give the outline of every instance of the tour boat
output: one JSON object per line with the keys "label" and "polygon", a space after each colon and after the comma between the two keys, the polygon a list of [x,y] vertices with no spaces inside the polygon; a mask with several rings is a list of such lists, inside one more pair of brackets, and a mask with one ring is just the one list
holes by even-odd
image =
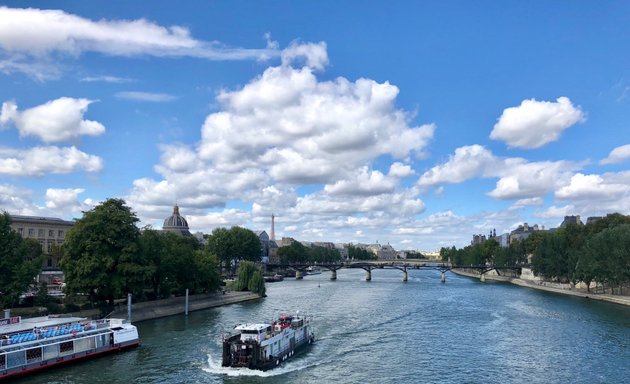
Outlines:
{"label": "tour boat", "polygon": [[223,338],[223,345],[222,366],[229,367],[254,369],[263,371],[276,367],[282,362],[292,357],[314,341],[314,333],[308,317],[298,315],[292,316],[283,315],[279,317],[275,322],[269,323],[242,324],[235,327],[236,333]]}
{"label": "tour boat", "polygon": [[122,319],[112,319],[90,320],[86,318],[69,316],[65,317],[44,316],[40,317],[24,319],[20,317],[11,317],[0,319],[0,379],[19,375],[69,362],[92,357],[101,354],[139,346],[139,337],[136,327]]}

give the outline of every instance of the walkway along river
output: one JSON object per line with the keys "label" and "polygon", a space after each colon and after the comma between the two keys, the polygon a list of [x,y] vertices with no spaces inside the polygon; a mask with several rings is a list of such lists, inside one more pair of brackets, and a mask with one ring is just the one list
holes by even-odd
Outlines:
{"label": "walkway along river", "polygon": [[[445,284],[440,283],[440,272],[430,270],[410,271],[408,283],[401,282],[399,271],[381,271],[369,282],[364,281],[364,271],[340,270],[337,281],[330,281],[326,274],[308,276],[302,281],[288,280],[268,285],[268,298],[190,313],[188,317],[180,315],[138,323],[143,345],[139,349],[43,373],[24,380],[33,383],[323,383],[331,382],[348,383],[523,383],[622,383],[630,376],[630,308],[623,306],[522,288],[508,284],[485,282],[449,274]],[[297,310],[313,316],[317,341],[305,354],[298,356],[279,369],[263,372],[221,368],[221,336],[239,322],[269,320],[284,312]]]}

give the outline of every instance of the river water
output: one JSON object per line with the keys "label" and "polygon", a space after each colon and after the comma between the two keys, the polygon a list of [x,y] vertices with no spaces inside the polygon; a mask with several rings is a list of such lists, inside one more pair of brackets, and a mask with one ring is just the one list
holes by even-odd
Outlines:
{"label": "river water", "polygon": [[[184,315],[137,323],[143,344],[137,349],[37,374],[21,381],[38,383],[389,383],[630,383],[630,307],[537,291],[501,283],[486,282],[447,273],[447,283],[441,284],[439,271],[412,270],[406,283],[402,283],[402,272],[395,270],[374,270],[371,283],[364,281],[364,270],[338,270],[338,281],[329,281],[329,272],[308,276],[303,281],[287,280],[267,285],[268,297],[257,301],[190,313],[187,319]],[[295,313],[312,315],[317,341],[309,350],[271,371],[263,372],[221,368],[221,336],[238,323],[271,320],[281,313]]]}

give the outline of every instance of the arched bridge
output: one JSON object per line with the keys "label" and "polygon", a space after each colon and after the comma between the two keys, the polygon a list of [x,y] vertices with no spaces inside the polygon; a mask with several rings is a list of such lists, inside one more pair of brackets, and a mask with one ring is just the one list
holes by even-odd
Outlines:
{"label": "arched bridge", "polygon": [[363,269],[366,271],[366,281],[370,281],[372,277],[372,270],[381,269],[399,269],[403,274],[403,282],[408,281],[408,270],[413,269],[433,269],[441,272],[441,278],[442,282],[446,281],[446,272],[452,269],[458,268],[475,270],[479,272],[481,281],[485,281],[484,275],[488,272],[495,270],[500,275],[506,271],[519,271],[523,266],[498,266],[485,264],[483,265],[469,265],[465,266],[442,262],[418,261],[407,260],[403,261],[398,260],[396,261],[356,261],[329,263],[301,263],[279,264],[266,264],[267,271],[271,271],[281,269],[287,269],[294,270],[296,274],[296,279],[301,279],[310,269],[315,268],[328,269],[331,273],[331,280],[337,280],[337,270],[344,268]]}

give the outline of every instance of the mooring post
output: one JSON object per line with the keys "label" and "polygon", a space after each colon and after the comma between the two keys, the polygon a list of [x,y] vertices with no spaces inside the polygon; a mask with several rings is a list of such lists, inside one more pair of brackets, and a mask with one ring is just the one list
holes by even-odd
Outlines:
{"label": "mooring post", "polygon": [[444,283],[446,282],[446,276],[444,271],[442,271],[441,274],[441,282]]}
{"label": "mooring post", "polygon": [[407,282],[408,280],[408,273],[405,269],[403,272],[403,282]]}
{"label": "mooring post", "polygon": [[371,281],[371,269],[369,268],[367,269],[366,270],[366,276],[365,280],[367,281]]}
{"label": "mooring post", "polygon": [[337,273],[336,269],[332,269],[331,272],[331,276],[330,280],[337,280]]}
{"label": "mooring post", "polygon": [[189,290],[187,287],[185,294],[185,316],[188,316],[189,306]]}
{"label": "mooring post", "polygon": [[295,274],[296,280],[300,280],[303,279],[303,274],[301,270],[296,270],[296,276]]}
{"label": "mooring post", "polygon": [[128,322],[131,322],[132,312],[132,306],[131,302],[132,298],[132,294],[130,293],[128,293],[127,298],[127,318]]}

